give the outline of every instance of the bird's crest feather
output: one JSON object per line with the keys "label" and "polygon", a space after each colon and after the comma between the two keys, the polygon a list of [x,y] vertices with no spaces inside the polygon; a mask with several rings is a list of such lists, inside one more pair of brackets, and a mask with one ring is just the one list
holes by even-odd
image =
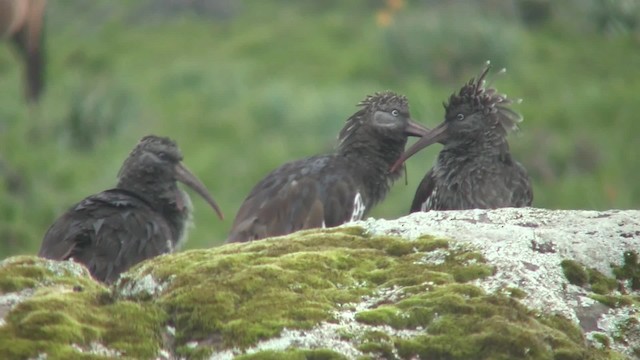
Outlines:
{"label": "bird's crest feather", "polygon": [[[448,103],[443,103],[444,107],[448,111],[462,105],[466,104],[474,108],[483,110],[488,115],[492,114],[505,131],[517,130],[517,124],[524,119],[521,115],[509,107],[514,103],[518,103],[521,101],[508,99],[506,94],[502,94],[498,93],[497,89],[490,87],[492,85],[486,83],[486,77],[491,67],[490,63],[488,60],[485,67],[477,78],[473,78],[461,88],[457,94],[453,93],[450,97]],[[503,69],[499,73],[507,71]]]}

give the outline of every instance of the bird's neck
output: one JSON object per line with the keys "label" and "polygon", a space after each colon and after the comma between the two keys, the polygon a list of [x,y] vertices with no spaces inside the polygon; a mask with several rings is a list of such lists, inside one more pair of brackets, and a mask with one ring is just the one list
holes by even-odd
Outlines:
{"label": "bird's neck", "polygon": [[455,144],[448,144],[443,148],[438,156],[437,162],[439,171],[443,171],[447,178],[453,181],[451,177],[461,176],[464,177],[468,176],[465,171],[470,166],[483,169],[487,171],[491,171],[502,164],[510,164],[512,160],[506,139],[502,138],[501,141],[474,141]]}
{"label": "bird's neck", "polygon": [[509,146],[505,137],[499,134],[490,133],[480,137],[448,142],[442,149],[441,154],[443,154],[460,158],[466,158],[476,160],[486,159],[492,161],[496,158],[501,158],[510,154]]}
{"label": "bird's neck", "polygon": [[160,177],[152,176],[140,176],[125,174],[120,177],[116,187],[133,193],[147,202],[152,208],[163,216],[171,226],[174,237],[174,242],[178,242],[182,238],[187,221],[190,217],[191,202],[187,194],[178,188],[176,181],[172,179],[164,179]]}
{"label": "bird's neck", "polygon": [[390,138],[383,138],[371,133],[369,134],[354,134],[343,141],[338,148],[338,156],[346,160],[348,166],[354,177],[359,179],[365,193],[365,200],[368,208],[380,201],[385,197],[392,183],[401,176],[402,171],[400,170],[390,174],[390,168],[401,155],[407,142],[406,137]]}

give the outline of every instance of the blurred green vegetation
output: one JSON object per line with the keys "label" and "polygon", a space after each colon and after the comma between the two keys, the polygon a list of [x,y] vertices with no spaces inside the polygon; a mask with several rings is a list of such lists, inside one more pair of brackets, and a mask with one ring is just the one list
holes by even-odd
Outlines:
{"label": "blurred green vegetation", "polygon": [[[0,47],[0,221],[0,258],[19,253],[35,253],[48,226],[67,208],[84,197],[113,186],[119,166],[140,137],[149,133],[173,137],[182,148],[187,166],[207,185],[227,216],[223,223],[194,193],[195,224],[187,248],[208,247],[223,243],[238,207],[254,184],[272,169],[288,161],[331,150],[338,132],[361,98],[378,90],[392,89],[409,97],[413,117],[432,127],[443,118],[442,101],[480,70],[487,59],[509,71],[494,82],[500,91],[525,100],[515,108],[525,116],[520,131],[509,139],[515,156],[529,169],[535,184],[534,207],[583,209],[636,208],[640,205],[640,120],[640,6],[637,1],[605,0],[555,2],[548,0],[418,1],[387,0],[327,1],[138,0],[129,2],[69,0],[49,2],[46,41],[48,60],[46,93],[40,105],[29,108],[22,99],[22,69],[7,42]],[[394,218],[405,215],[417,185],[441,148],[434,146],[408,161],[408,185],[398,180],[389,197],[372,212],[373,217]]]}

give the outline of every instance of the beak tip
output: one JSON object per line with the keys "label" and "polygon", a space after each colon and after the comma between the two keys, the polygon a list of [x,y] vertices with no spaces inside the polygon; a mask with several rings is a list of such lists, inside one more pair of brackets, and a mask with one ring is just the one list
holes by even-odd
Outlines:
{"label": "beak tip", "polygon": [[205,186],[185,167],[183,163],[178,163],[175,167],[177,175],[177,179],[176,180],[181,182],[196,191],[213,209],[221,220],[224,220],[224,216],[221,210],[214,199],[209,193]]}

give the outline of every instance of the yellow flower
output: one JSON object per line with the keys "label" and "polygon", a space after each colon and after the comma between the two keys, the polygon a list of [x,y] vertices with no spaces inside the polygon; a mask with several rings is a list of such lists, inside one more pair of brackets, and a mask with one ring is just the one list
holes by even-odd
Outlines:
{"label": "yellow flower", "polygon": [[383,27],[387,27],[391,24],[392,20],[392,16],[390,11],[386,9],[382,9],[384,10],[379,10],[376,15],[376,21],[378,26]]}

